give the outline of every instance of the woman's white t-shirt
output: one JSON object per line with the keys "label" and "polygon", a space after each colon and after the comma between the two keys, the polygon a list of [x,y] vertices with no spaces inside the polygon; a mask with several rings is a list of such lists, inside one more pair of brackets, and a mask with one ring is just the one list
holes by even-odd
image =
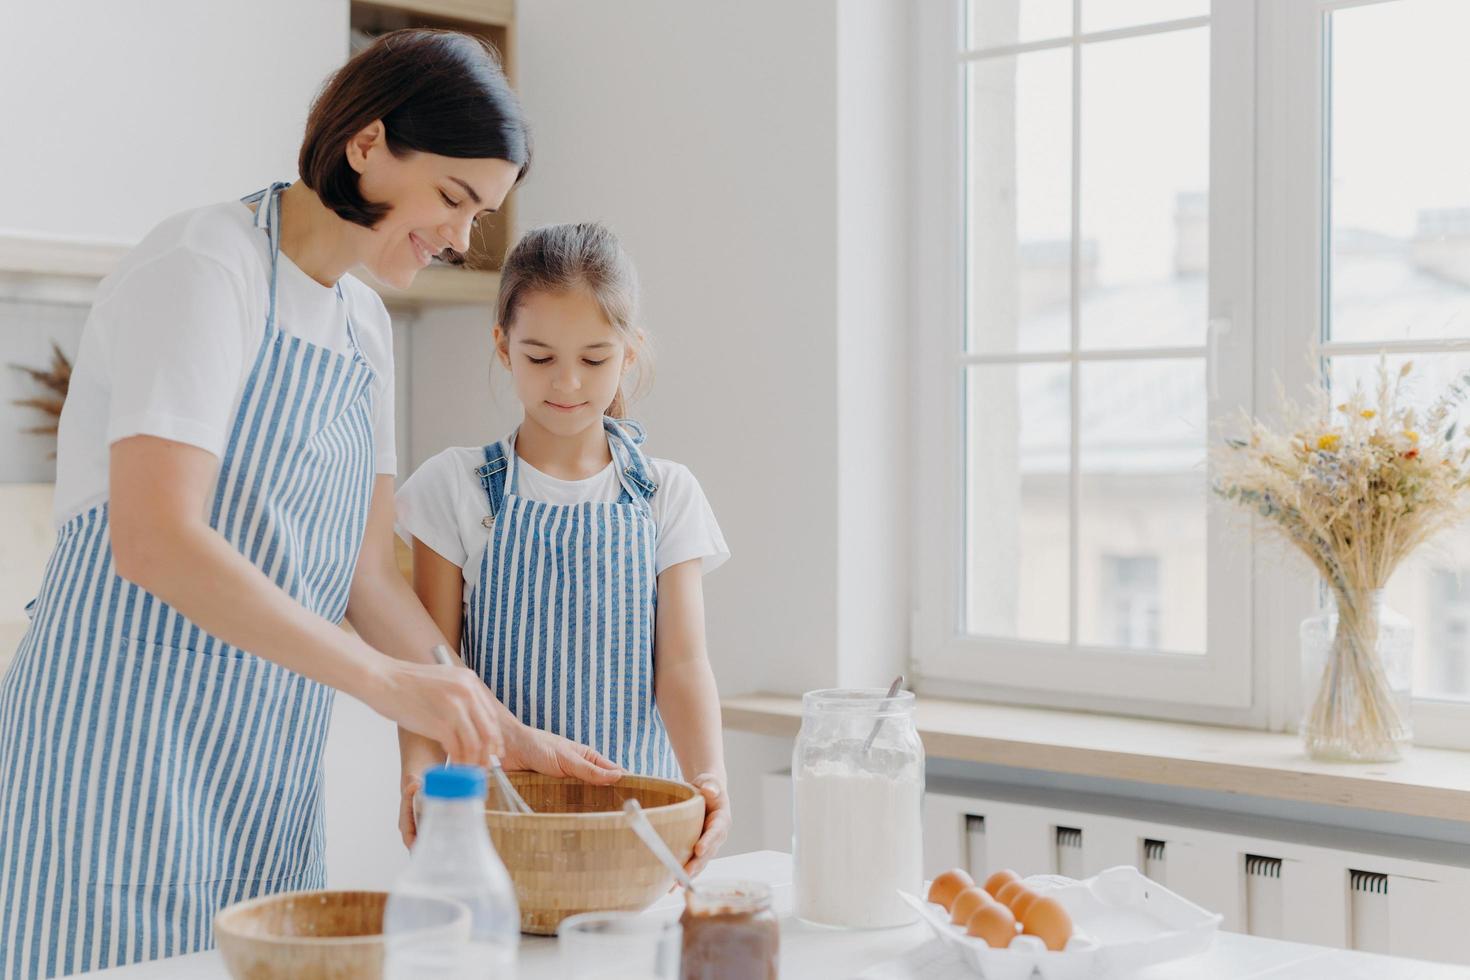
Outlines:
{"label": "woman's white t-shirt", "polygon": [[[465,602],[469,600],[472,584],[477,582],[480,563],[491,533],[482,522],[490,513],[488,498],[475,469],[485,463],[483,447],[452,447],[427,460],[403,483],[396,496],[397,532],[410,546],[415,538],[463,570]],[[656,528],[655,573],[685,561],[702,558],[702,572],[707,574],[730,557],[724,537],[700,484],[686,466],[666,460],[647,457],[657,489],[649,501]],[[519,460],[518,497],[560,505],[618,501],[623,487],[612,462],[590,478],[574,481],[557,479]]]}
{"label": "woman's white t-shirt", "polygon": [[[269,305],[269,245],[265,230],[253,226],[253,212],[237,200],[181,213],[161,223],[102,281],[83,332],[59,428],[54,516],[57,525],[107,499],[110,443],[142,433],[184,443],[222,456],[245,382],[262,342]],[[281,252],[278,265],[277,324],[285,332],[340,353],[351,353],[346,319],[349,315],[362,353],[375,372],[375,472],[396,473],[391,323],[378,294],[351,276],[341,277],[341,292],[314,281]]]}

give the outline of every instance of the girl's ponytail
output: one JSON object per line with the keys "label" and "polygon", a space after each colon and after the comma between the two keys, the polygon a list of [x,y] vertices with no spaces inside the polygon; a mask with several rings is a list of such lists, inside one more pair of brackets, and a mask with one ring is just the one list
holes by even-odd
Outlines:
{"label": "girl's ponytail", "polygon": [[626,404],[621,382],[619,387],[612,401],[605,414],[616,419],[621,419],[626,417]]}

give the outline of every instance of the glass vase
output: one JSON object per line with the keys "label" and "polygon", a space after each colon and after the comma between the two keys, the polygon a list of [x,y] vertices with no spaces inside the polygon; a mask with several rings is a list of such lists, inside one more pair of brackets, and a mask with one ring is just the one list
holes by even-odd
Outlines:
{"label": "glass vase", "polygon": [[1382,589],[1364,593],[1334,595],[1321,614],[1305,619],[1301,626],[1302,694],[1307,707],[1300,728],[1307,756],[1320,760],[1366,762],[1397,761],[1413,735],[1410,727],[1413,627],[1409,620],[1386,605]]}

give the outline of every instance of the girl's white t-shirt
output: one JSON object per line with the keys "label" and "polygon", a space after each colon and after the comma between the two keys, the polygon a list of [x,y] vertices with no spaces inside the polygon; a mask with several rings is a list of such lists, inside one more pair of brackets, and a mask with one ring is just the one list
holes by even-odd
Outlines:
{"label": "girl's white t-shirt", "polygon": [[[236,200],[174,215],[150,232],[100,284],[83,332],[58,432],[57,473],[53,517],[58,525],[107,499],[110,443],[135,435],[146,434],[193,445],[221,457],[245,382],[262,342],[269,305],[269,243],[264,229],[254,227],[252,210]],[[285,332],[346,355],[351,351],[346,324],[349,314],[362,353],[375,372],[375,472],[396,473],[391,323],[379,295],[352,276],[341,277],[341,291],[314,281],[282,252],[278,263],[277,326]]]}
{"label": "girl's white t-shirt", "polygon": [[[416,539],[463,569],[464,599],[468,602],[491,531],[482,523],[490,513],[488,498],[476,469],[485,463],[483,447],[453,447],[427,460],[402,484],[396,496],[397,532],[408,545]],[[701,485],[686,466],[667,460],[647,457],[657,489],[649,501],[656,528],[655,573],[691,559],[702,559],[702,572],[706,574],[729,558],[728,547]],[[518,497],[561,505],[617,501],[623,488],[613,463],[587,479],[572,481],[557,479],[519,460]]]}

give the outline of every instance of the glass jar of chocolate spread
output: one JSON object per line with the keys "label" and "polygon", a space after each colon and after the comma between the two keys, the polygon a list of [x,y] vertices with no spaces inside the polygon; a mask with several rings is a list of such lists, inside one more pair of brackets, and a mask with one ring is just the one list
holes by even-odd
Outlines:
{"label": "glass jar of chocolate spread", "polygon": [[686,906],[680,921],[683,934],[680,978],[684,980],[775,980],[778,976],[779,935],[778,923],[771,907],[771,890],[763,883],[738,881],[706,883],[700,880],[694,893],[686,893]]}

